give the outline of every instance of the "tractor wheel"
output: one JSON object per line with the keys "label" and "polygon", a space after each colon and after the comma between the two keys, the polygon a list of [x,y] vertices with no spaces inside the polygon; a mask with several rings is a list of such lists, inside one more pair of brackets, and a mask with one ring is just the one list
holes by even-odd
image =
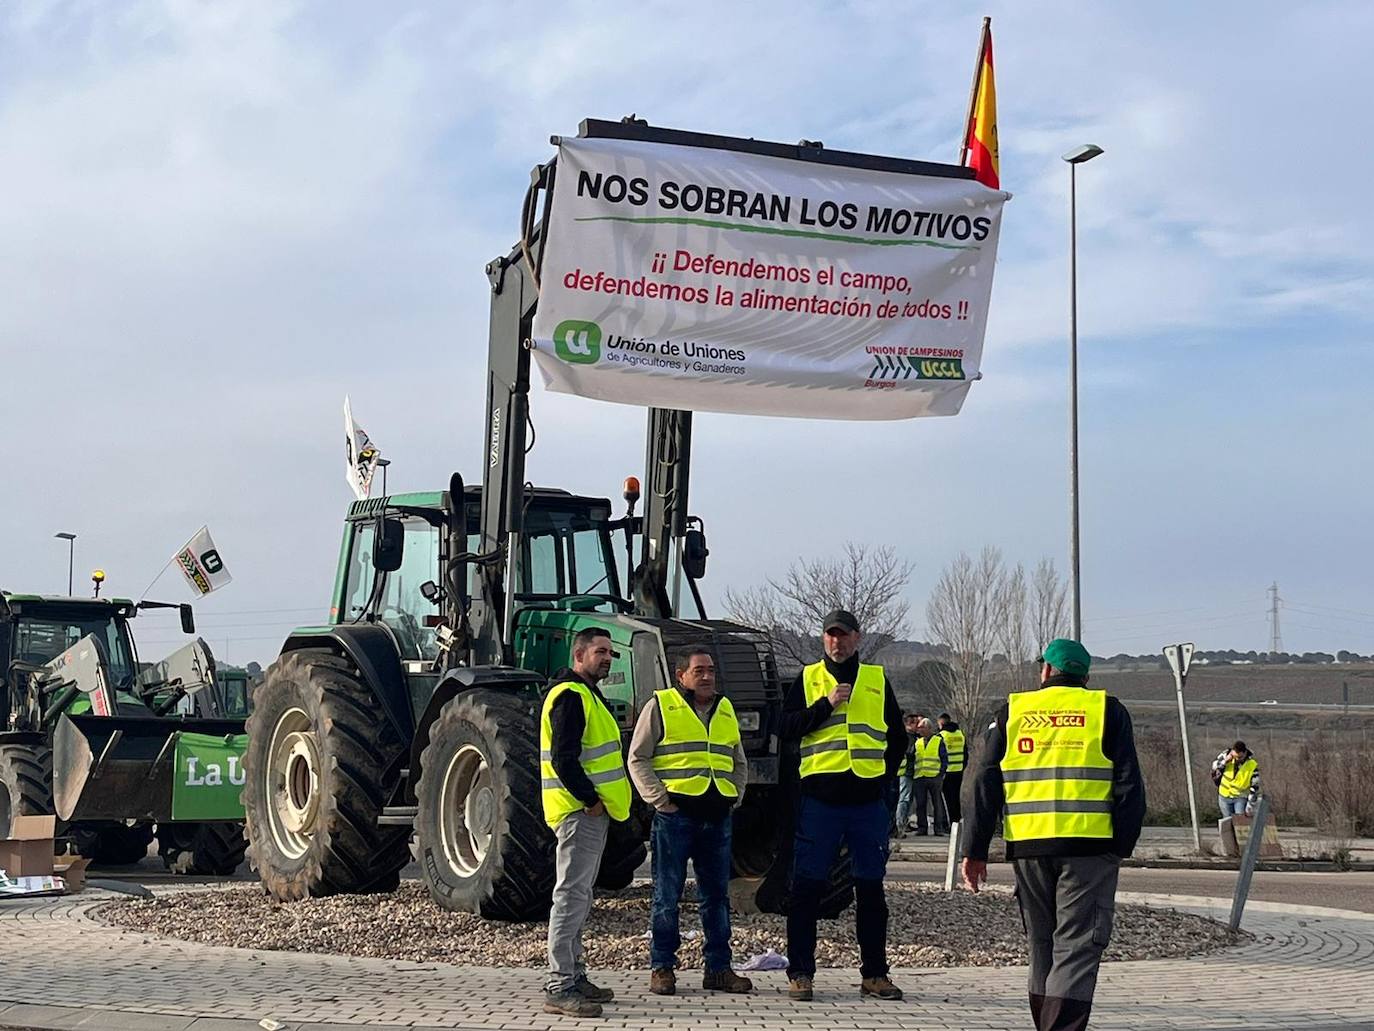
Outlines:
{"label": "tractor wheel", "polygon": [[80,822],[68,825],[64,834],[72,843],[77,853],[98,865],[115,866],[134,865],[145,859],[154,836],[153,824],[142,823],[131,826],[119,823],[101,822]]}
{"label": "tractor wheel", "polygon": [[157,827],[158,851],[167,869],[176,874],[227,876],[235,872],[244,858],[246,843],[242,823],[169,823]]}
{"label": "tractor wheel", "polygon": [[246,780],[243,792],[249,860],[269,894],[282,901],[342,893],[367,893],[393,890],[396,874],[409,860],[407,827],[377,824],[390,789],[385,778],[398,776],[405,746],[374,696],[349,660],[329,651],[310,649],[289,652],[275,662],[254,692],[254,707],[245,727],[250,741],[244,757]]}
{"label": "tractor wheel", "polygon": [[[733,865],[736,876],[758,879],[754,902],[760,911],[786,915],[790,904],[791,874],[794,847],[796,802],[792,790],[785,786],[750,790],[735,817],[733,843]],[[822,919],[838,918],[854,900],[852,871],[847,850],[843,850],[832,865],[826,888],[820,900],[819,914]]]}
{"label": "tractor wheel", "polygon": [[595,883],[596,888],[608,891],[620,891],[630,886],[638,869],[649,855],[645,842],[648,833],[632,807],[631,819],[624,822],[612,822]]}
{"label": "tractor wheel", "polygon": [[13,817],[29,815],[47,815],[53,813],[52,782],[52,756],[50,748],[41,744],[2,744],[0,748],[0,838],[10,838]]}
{"label": "tractor wheel", "polygon": [[477,913],[488,919],[521,921],[547,917],[555,878],[555,838],[541,817],[537,699],[489,689],[477,689],[457,696],[445,705],[429,730],[429,742],[422,754],[415,825],[418,841],[418,858],[430,895],[443,908]]}

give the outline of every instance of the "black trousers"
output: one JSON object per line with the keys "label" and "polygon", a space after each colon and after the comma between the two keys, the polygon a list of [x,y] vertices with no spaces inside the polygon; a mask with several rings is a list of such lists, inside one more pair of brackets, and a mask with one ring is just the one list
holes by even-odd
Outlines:
{"label": "black trousers", "polygon": [[942,790],[949,822],[953,823],[961,821],[961,810],[960,797],[964,773],[962,770],[955,772],[947,772],[944,777]]}

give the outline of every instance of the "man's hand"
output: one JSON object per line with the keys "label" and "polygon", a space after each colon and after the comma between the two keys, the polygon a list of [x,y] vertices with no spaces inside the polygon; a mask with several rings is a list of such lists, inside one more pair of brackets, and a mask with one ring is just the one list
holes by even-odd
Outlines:
{"label": "man's hand", "polygon": [[842,683],[837,685],[828,695],[828,700],[833,708],[848,701],[852,695],[853,687],[850,683]]}
{"label": "man's hand", "polygon": [[985,860],[978,860],[965,857],[962,862],[962,875],[964,884],[971,892],[978,893],[980,884],[986,881],[987,873],[987,865]]}
{"label": "man's hand", "polygon": [[659,808],[658,811],[665,814],[673,814],[679,812],[679,807],[674,803],[670,802]]}
{"label": "man's hand", "polygon": [[593,806],[584,808],[584,812],[591,816],[600,816],[605,815],[606,811],[603,801],[600,798]]}

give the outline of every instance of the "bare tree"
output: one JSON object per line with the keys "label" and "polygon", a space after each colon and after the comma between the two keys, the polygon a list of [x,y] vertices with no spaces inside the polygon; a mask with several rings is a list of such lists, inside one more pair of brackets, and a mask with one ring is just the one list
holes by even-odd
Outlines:
{"label": "bare tree", "polygon": [[726,589],[723,603],[732,618],[771,631],[781,665],[796,668],[815,661],[821,650],[820,634],[825,616],[836,607],[854,613],[864,632],[859,654],[863,662],[906,633],[909,604],[904,595],[913,569],[910,562],[899,558],[891,546],[871,547],[850,542],[839,557],[795,561],[780,580],[768,579],[764,585],[738,590]]}
{"label": "bare tree", "polygon": [[1032,575],[1029,596],[1029,616],[1037,656],[1052,639],[1068,636],[1069,631],[1067,612],[1067,585],[1058,575],[1053,560],[1043,557]]}
{"label": "bare tree", "polygon": [[949,666],[951,671],[943,703],[958,720],[969,720],[981,715],[991,675],[991,656],[1003,622],[999,608],[1002,603],[1004,571],[1000,549],[990,546],[984,548],[977,561],[963,553],[946,566],[927,603],[927,627],[935,639],[950,650]]}
{"label": "bare tree", "polygon": [[1002,570],[997,586],[995,604],[998,644],[1002,653],[1008,691],[1018,691],[1033,689],[1035,685],[1034,669],[1030,661],[1039,653],[1033,650],[1026,575],[1023,566],[1018,563],[1014,568]]}

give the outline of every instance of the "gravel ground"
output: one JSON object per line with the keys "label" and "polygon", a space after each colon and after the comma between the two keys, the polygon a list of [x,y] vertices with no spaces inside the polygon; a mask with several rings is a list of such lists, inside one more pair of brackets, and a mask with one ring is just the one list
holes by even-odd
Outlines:
{"label": "gravel ground", "polygon": [[[131,930],[207,944],[264,950],[283,950],[481,966],[544,967],[546,923],[494,923],[470,914],[448,912],[434,905],[421,884],[407,882],[393,895],[323,897],[284,905],[269,899],[257,885],[170,894],[155,899],[112,902],[96,909],[95,917]],[[946,893],[928,884],[888,883],[890,963],[910,967],[1018,965],[1026,961],[1025,941],[1017,904],[1007,890],[989,889],[976,896],[964,891]],[[1207,953],[1234,943],[1222,925],[1195,915],[1120,904],[1107,960],[1159,959]],[[593,968],[628,969],[648,967],[649,886],[638,883],[622,892],[600,894],[584,938],[588,962]],[[785,920],[777,915],[736,915],[732,917],[734,954],[739,962],[769,948],[785,954]],[[851,912],[844,919],[820,922],[817,954],[818,966],[853,968],[859,963]],[[699,968],[702,962],[700,926],[690,884],[681,910],[685,941],[679,956],[680,967]]]}

